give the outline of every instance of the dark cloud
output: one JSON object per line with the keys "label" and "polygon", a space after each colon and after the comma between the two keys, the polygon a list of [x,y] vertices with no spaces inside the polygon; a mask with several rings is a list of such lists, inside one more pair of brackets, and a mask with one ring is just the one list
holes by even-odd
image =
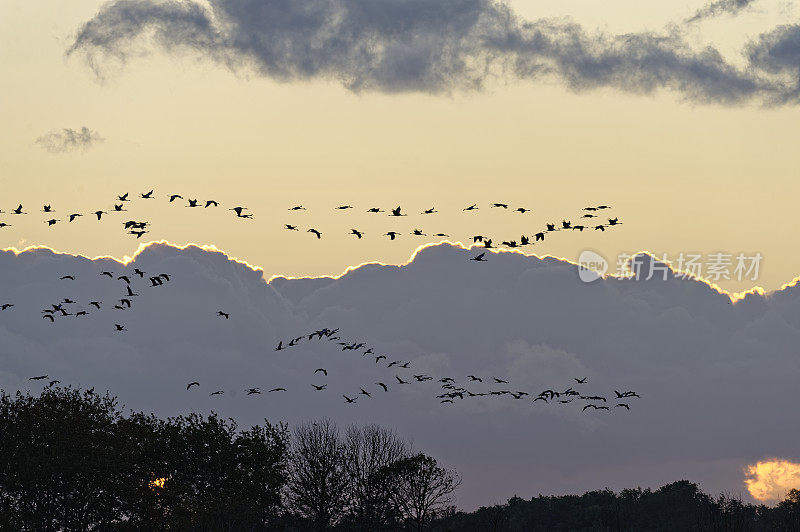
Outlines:
{"label": "dark cloud", "polygon": [[[800,425],[791,422],[800,376],[800,286],[790,286],[767,295],[754,294],[735,304],[706,284],[690,279],[580,281],[575,266],[562,260],[509,253],[491,254],[484,265],[467,260],[475,254],[446,244],[423,249],[405,266],[364,265],[337,279],[275,279],[269,283],[257,272],[216,252],[151,244],[126,267],[109,259],[89,259],[43,250],[22,253],[0,252],[0,301],[17,305],[0,313],[0,389],[39,389],[42,385],[26,378],[45,373],[66,383],[113,391],[127,407],[169,415],[195,411],[235,417],[241,424],[285,420],[291,423],[327,416],[342,424],[376,422],[393,428],[465,475],[458,503],[472,508],[508,497],[662,484],[681,478],[697,480],[710,492],[744,493],[744,467],[768,456],[797,461]],[[526,400],[475,398],[444,406],[438,403],[439,383],[399,386],[393,377],[420,373],[452,377],[463,384],[469,374],[507,379],[511,388],[529,391],[575,386],[574,377],[589,377],[585,390],[613,397],[613,389],[635,389],[642,395],[629,412],[588,415],[572,405],[544,405]],[[341,327],[343,337],[367,342],[378,353],[413,364],[409,370],[396,370],[330,343],[303,342],[292,350],[274,351],[276,343],[324,326]],[[101,276],[100,271],[131,272],[135,266],[150,274],[171,273],[171,281],[156,289],[132,274],[131,284],[137,295],[130,311],[111,308],[125,292],[124,283]],[[41,318],[41,308],[67,297],[75,301],[69,311],[88,310],[88,317],[62,316],[53,323]],[[245,387],[287,387],[283,395],[245,396]],[[348,406],[340,394],[357,393],[361,386],[379,393]],[[310,386],[324,382],[314,369],[327,368],[329,390],[317,393]],[[106,303],[100,312],[87,304],[92,299]],[[187,393],[185,385],[196,379],[202,386]],[[208,397],[217,388],[227,391],[223,397]],[[216,316],[218,309],[230,313],[229,321]],[[126,333],[115,332],[114,323],[125,324]],[[385,382],[390,390],[384,393],[374,382]],[[76,281],[58,280],[69,272]]]}
{"label": "dark cloud", "polygon": [[694,15],[687,20],[688,23],[697,22],[725,14],[734,15],[752,4],[756,0],[715,0],[697,11]]}
{"label": "dark cloud", "polygon": [[59,153],[72,151],[80,149],[84,150],[99,142],[103,142],[103,138],[97,133],[84,126],[77,130],[71,128],[55,129],[36,139],[36,143],[46,150],[52,153]]}
{"label": "dark cloud", "polygon": [[[283,81],[331,78],[354,91],[449,93],[454,90],[480,89],[489,79],[559,80],[576,92],[605,86],[632,93],[649,93],[667,88],[694,102],[713,102],[731,105],[754,101],[771,105],[795,100],[799,81],[777,78],[759,55],[752,55],[746,68],[733,66],[713,46],[698,50],[686,43],[679,30],[664,34],[648,32],[615,35],[589,31],[568,20],[521,21],[508,5],[492,0],[269,0],[209,0],[208,7],[192,1],[119,0],[108,3],[80,29],[67,54],[82,53],[100,75],[111,58],[124,63],[139,45],[155,45],[168,52],[193,51],[233,69],[251,69],[264,76]],[[712,4],[705,10],[738,9],[749,3],[742,0],[726,0]]]}

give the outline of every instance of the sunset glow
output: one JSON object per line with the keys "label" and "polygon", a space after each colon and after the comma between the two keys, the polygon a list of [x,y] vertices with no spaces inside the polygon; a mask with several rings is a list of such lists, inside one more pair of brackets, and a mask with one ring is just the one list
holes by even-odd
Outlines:
{"label": "sunset glow", "polygon": [[791,489],[800,489],[800,464],[782,459],[773,458],[760,461],[746,467],[745,471],[747,476],[745,483],[749,492],[754,499],[766,503],[774,503],[783,499]]}

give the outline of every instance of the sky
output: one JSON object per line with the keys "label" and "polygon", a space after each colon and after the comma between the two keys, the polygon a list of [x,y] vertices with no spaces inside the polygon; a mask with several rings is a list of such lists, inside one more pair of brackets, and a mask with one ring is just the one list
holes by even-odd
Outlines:
{"label": "sky", "polygon": [[[401,263],[420,245],[437,239],[381,238],[388,228],[364,211],[401,205],[411,214],[436,206],[436,219],[406,219],[429,234],[444,233],[461,242],[480,232],[502,241],[539,231],[548,222],[577,216],[585,205],[610,204],[625,225],[605,234],[574,234],[525,251],[576,259],[585,248],[599,251],[613,264],[618,256],[647,250],[676,262],[680,254],[763,255],[758,279],[714,279],[729,290],[774,289],[796,277],[798,252],[791,244],[797,168],[795,155],[798,115],[790,24],[798,15],[793,4],[763,2],[715,4],[717,13],[703,15],[704,3],[675,3],[655,8],[632,2],[556,2],[499,4],[457,0],[425,13],[417,2],[385,2],[388,20],[406,21],[381,27],[383,13],[358,2],[335,28],[298,27],[274,12],[253,29],[239,19],[256,8],[248,2],[213,2],[216,17],[235,29],[206,43],[198,28],[170,27],[188,10],[206,15],[201,4],[136,2],[35,5],[10,0],[0,7],[0,63],[12,74],[1,79],[0,167],[6,213],[20,202],[36,211],[49,202],[59,213],[109,210],[117,194],[155,191],[158,199],[136,213],[153,224],[145,239],[213,245],[277,275],[330,275],[367,261]],[[3,218],[14,226],[0,230],[0,247],[46,245],[59,250],[120,257],[132,255],[140,242],[84,218],[70,227]],[[237,224],[219,214],[168,210],[163,198],[174,193],[249,207],[253,222]],[[282,224],[296,222],[325,232],[323,241],[284,230]],[[488,211],[491,201],[534,209],[523,216]],[[150,21],[141,27],[127,27],[122,10]],[[460,209],[475,202],[483,206],[478,216],[466,217]],[[433,21],[456,20],[441,37]],[[346,235],[354,227],[368,235],[362,242]],[[309,211],[289,214],[287,207],[303,203]],[[285,48],[264,37],[278,31]],[[322,13],[335,2],[310,2]],[[343,50],[329,56],[318,50],[339,45]],[[349,41],[328,36],[335,31],[355,36]],[[370,45],[380,49],[371,57],[358,51]],[[346,213],[333,211],[341,203],[357,207]],[[261,44],[240,43],[249,34]],[[372,22],[364,36],[353,31]],[[324,37],[333,44],[313,48]],[[294,4],[273,3],[277,11]]]}
{"label": "sky", "polygon": [[[132,257],[150,241],[211,246],[254,268],[259,278],[321,276],[321,284],[362,263],[405,264],[421,245],[443,241],[471,245],[473,234],[487,235],[497,243],[544,230],[546,223],[579,222],[586,206],[610,205],[586,231],[559,231],[511,256],[520,261],[552,256],[576,262],[587,249],[603,256],[612,274],[625,257],[644,250],[678,265],[680,257],[699,256],[704,268],[699,276],[734,295],[758,287],[778,293],[799,274],[794,221],[800,172],[796,156],[800,118],[800,30],[797,4],[780,0],[722,0],[660,3],[575,0],[501,3],[488,0],[322,0],[261,2],[254,0],[127,0],[36,3],[7,0],[0,5],[0,114],[0,225],[0,250],[44,246],[59,252],[90,257]],[[710,459],[711,453],[673,458],[695,473],[707,471],[711,487],[742,486],[743,467],[765,478],[797,478],[756,465],[767,458],[797,460],[778,444],[759,449],[755,442],[737,455]],[[661,479],[671,467],[663,461],[615,478],[621,485]],[[563,473],[558,489],[577,489],[613,473],[595,464],[595,474]],[[538,343],[520,326],[488,340],[513,351],[514,340]],[[628,355],[667,338],[657,328],[630,340]],[[737,256],[760,257],[758,271],[738,279],[733,270]],[[125,220],[148,221],[148,232],[139,239],[121,229]],[[36,328],[24,334],[6,326],[3,333],[52,347]],[[109,213],[97,222],[92,211],[112,211],[117,196],[129,193],[124,213]],[[714,257],[730,257],[728,276],[707,270]],[[187,209],[186,198],[219,201],[220,207]],[[623,222],[602,232],[592,229],[610,216]],[[753,359],[770,372],[790,362]],[[576,308],[584,294],[577,292],[561,298]],[[242,205],[253,218],[240,218],[228,209]],[[572,352],[562,337],[546,347]],[[788,356],[794,344],[780,344],[774,355]],[[701,319],[717,326],[722,317],[711,311]],[[695,303],[691,300],[678,304],[676,320]],[[399,205],[407,216],[391,219],[386,213]],[[277,298],[292,313],[313,313]],[[753,427],[768,415],[752,410]],[[385,297],[382,287],[371,286],[371,297]],[[421,342],[420,353],[444,347]],[[169,194],[181,194],[185,200],[168,203]],[[28,215],[9,214],[20,203]],[[115,344],[107,338],[96,345],[107,349]],[[401,232],[395,241],[384,236],[387,231]],[[143,347],[135,345],[123,352],[131,356]],[[484,466],[500,479],[504,470]],[[193,320],[178,328],[189,335]],[[138,197],[154,189],[154,200]],[[785,328],[797,321],[786,313]],[[699,410],[687,424],[703,419]],[[70,212],[84,215],[68,223]],[[321,240],[306,231],[320,229]],[[507,202],[509,210],[489,206]],[[47,203],[56,213],[40,212]]]}

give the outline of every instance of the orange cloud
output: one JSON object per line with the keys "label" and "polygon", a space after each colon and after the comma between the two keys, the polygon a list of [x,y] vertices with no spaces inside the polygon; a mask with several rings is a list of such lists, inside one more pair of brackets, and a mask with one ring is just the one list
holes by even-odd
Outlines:
{"label": "orange cloud", "polygon": [[747,466],[744,471],[748,477],[745,481],[748,490],[752,497],[760,502],[771,503],[783,500],[791,489],[800,489],[800,464],[781,459],[771,458]]}

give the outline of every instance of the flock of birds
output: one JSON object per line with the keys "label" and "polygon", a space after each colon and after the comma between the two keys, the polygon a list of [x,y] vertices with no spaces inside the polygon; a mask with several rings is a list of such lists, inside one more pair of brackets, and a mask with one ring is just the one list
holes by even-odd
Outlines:
{"label": "flock of birds", "polygon": [[[385,381],[377,381],[370,385],[360,386],[359,390],[340,395],[346,404],[356,404],[360,398],[367,401],[376,393],[388,393],[390,389],[398,386],[431,382],[439,385],[439,394],[434,397],[443,405],[453,404],[457,401],[473,398],[487,397],[508,398],[515,400],[528,400],[533,404],[540,402],[552,405],[565,405],[577,402],[582,411],[609,411],[618,409],[631,410],[630,401],[641,397],[637,392],[613,390],[614,398],[582,391],[589,378],[574,378],[575,383],[561,391],[547,388],[537,394],[517,388],[504,378],[468,375],[459,383],[453,376],[435,377],[422,373],[415,373],[411,361],[391,360],[386,354],[378,354],[363,341],[344,340],[340,335],[338,328],[323,328],[276,344],[275,351],[283,351],[314,340],[328,342],[339,347],[342,352],[349,351],[359,354],[362,358],[384,366],[385,370],[392,370],[393,375]],[[330,372],[327,368],[319,367],[314,370],[313,376],[319,380],[308,384],[311,392],[322,392],[328,390],[327,378]],[[288,388],[281,386],[265,389],[257,386],[243,389],[246,395],[287,392]],[[187,391],[201,388],[200,381],[192,381],[185,386]],[[222,396],[227,392],[221,389],[212,389],[208,396]],[[49,379],[48,374],[28,378],[33,381]],[[51,380],[47,386],[57,385],[61,380]]]}
{"label": "flock of birds", "polygon": [[[559,223],[546,223],[544,228],[530,235],[523,234],[518,239],[503,239],[499,245],[512,249],[533,245],[537,242],[543,242],[547,234],[559,231],[577,231],[592,230],[605,232],[607,229],[622,225],[618,217],[605,217],[605,222],[600,221],[602,213],[612,208],[608,205],[597,205],[582,208],[579,223],[564,219]],[[132,200],[129,192],[117,196],[111,208],[86,213],[74,212],[64,214],[68,223],[72,223],[82,216],[95,216],[99,222],[106,215],[127,212],[126,205]],[[185,198],[179,194],[170,194],[165,196],[169,203],[185,202],[184,207],[206,209],[220,207],[220,203],[212,199]],[[128,219],[122,222],[123,230],[139,239],[148,233],[152,224],[148,221]],[[388,216],[398,218],[409,216],[400,206],[386,210],[379,207],[369,207],[366,212],[375,215],[388,212]],[[46,215],[44,221],[49,227],[64,221],[60,218],[54,218],[56,211],[51,204],[45,204],[40,211]],[[489,203],[489,209],[508,210],[522,214],[529,214],[533,210],[525,207],[513,207],[506,203]],[[449,234],[441,232],[428,234],[421,229],[415,227],[409,234],[418,237],[449,238]],[[495,248],[493,239],[483,235],[472,235],[473,244],[481,243],[484,248]],[[237,206],[227,209],[235,213],[236,218],[245,219],[254,218],[247,207]],[[156,200],[155,190],[137,194],[140,200]],[[404,233],[397,230],[390,230],[382,235],[394,241]],[[319,228],[311,227],[304,230],[322,240],[323,234]],[[26,215],[23,205],[19,205],[7,213],[11,215]],[[366,233],[359,229],[353,228],[347,233],[361,240]],[[297,223],[285,223],[282,228],[291,231],[301,231]],[[439,212],[434,206],[420,211],[420,215],[432,215]],[[477,203],[462,208],[463,212],[474,212],[480,209]],[[470,258],[475,262],[486,262],[486,252]],[[352,205],[346,204],[335,207],[335,211],[345,211],[355,209]],[[287,210],[296,212],[308,210],[302,205],[294,205]],[[0,229],[13,225],[0,220]]]}
{"label": "flock of birds", "polygon": [[[443,405],[453,404],[457,401],[473,398],[488,397],[505,397],[517,400],[530,399],[533,404],[540,402],[553,405],[582,404],[582,411],[593,410],[610,410],[620,408],[630,411],[630,400],[641,398],[637,392],[613,390],[615,395],[609,403],[609,397],[590,393],[575,388],[583,388],[589,378],[574,378],[575,383],[563,390],[547,389],[535,394],[511,385],[510,381],[503,378],[469,375],[461,382],[450,376],[436,377],[421,373],[416,373],[411,361],[396,360],[385,354],[378,354],[364,341],[343,339],[338,328],[324,328],[286,340],[280,340],[273,350],[277,352],[295,348],[301,344],[313,341],[329,343],[336,346],[341,352],[352,351],[366,360],[382,366],[390,375],[385,379],[341,395],[346,404],[355,404],[359,399],[368,400],[376,393],[388,393],[392,387],[429,382],[438,384],[441,392],[434,397]],[[310,393],[328,391],[328,368],[320,367],[314,370],[313,375],[318,381],[308,383]],[[289,391],[286,387],[280,386],[265,390],[260,387],[244,388],[245,395],[257,395]],[[200,381],[191,381],[186,386],[186,390],[202,388]],[[208,396],[220,396],[226,394],[224,389],[212,389]]]}
{"label": "flock of birds", "polygon": [[[413,372],[411,361],[391,360],[385,354],[378,354],[364,342],[344,340],[339,334],[339,329],[325,328],[278,343],[274,351],[282,351],[313,340],[329,342],[344,351],[352,351],[394,373],[384,381],[378,381],[357,391],[341,394],[347,404],[354,404],[361,398],[366,401],[376,393],[388,393],[391,387],[431,381],[439,385],[440,389],[436,397],[442,405],[477,397],[502,397],[558,405],[566,405],[577,401],[582,411],[595,410],[630,409],[630,401],[640,397],[635,391],[614,391],[615,397],[583,393],[587,378],[575,378],[575,383],[563,390],[547,389],[537,393],[518,389],[503,378],[468,375],[460,382],[448,376],[438,378]],[[41,312],[43,319],[51,322],[71,316],[78,318],[108,307],[118,312],[131,309],[140,289],[135,286],[134,281],[149,281],[149,288],[161,287],[171,281],[171,275],[163,273],[151,275],[135,267],[132,272],[119,274],[103,270],[100,275],[121,283],[120,298],[110,302],[90,300],[84,306],[69,297],[48,304]],[[522,235],[519,240],[503,240],[500,245],[513,249],[544,241],[547,234],[559,231],[583,231],[587,229],[602,231],[622,224],[617,217],[604,217],[608,222],[598,222],[608,205],[583,207],[577,224],[565,219],[559,223],[547,223],[543,229],[530,235]],[[129,192],[118,196],[112,208],[86,213],[67,213],[68,224],[87,214],[103,221],[103,216],[127,211],[126,204],[131,201]],[[215,200],[186,199],[177,193],[166,196],[170,204],[182,199],[186,208],[217,208],[221,205]],[[138,239],[149,232],[150,222],[133,220],[122,221],[123,229]],[[524,207],[514,208],[505,203],[491,203],[488,208],[508,210],[524,215],[532,210]],[[56,211],[47,203],[40,211],[51,217],[43,221],[50,227],[63,221],[53,217]],[[493,248],[494,240],[484,235],[473,235],[472,240],[486,248]],[[253,219],[246,207],[237,206],[230,209],[238,219]],[[310,391],[323,392],[328,389],[328,382],[309,383]],[[397,218],[407,216],[400,205],[388,210],[388,216]],[[323,379],[328,377],[328,369],[320,367],[314,371],[314,376]],[[262,395],[261,386],[244,389],[246,395]],[[138,194],[141,200],[155,200],[154,190]],[[323,233],[312,226],[305,231],[321,240]],[[383,234],[394,242],[402,233],[393,230]],[[364,231],[353,228],[349,233],[360,240],[366,235]],[[27,215],[21,204],[7,214],[14,215]],[[219,309],[215,315],[226,320],[230,319],[231,313]],[[486,262],[486,251],[469,259],[478,262]],[[375,215],[387,212],[378,207],[371,207],[365,211]],[[421,211],[420,215],[432,215],[438,212],[434,206]],[[300,231],[299,225],[286,223],[283,228],[290,231]],[[262,392],[267,393],[286,392],[286,388],[278,386]],[[186,391],[202,387],[199,381],[186,384]],[[0,303],[0,312],[12,309],[15,303]],[[114,323],[115,332],[128,331],[123,323]],[[463,208],[465,212],[477,211],[480,207],[476,203]],[[410,234],[414,236],[428,236],[422,229],[414,229]],[[334,210],[343,211],[354,209],[352,205],[338,205]],[[67,274],[60,277],[61,281],[75,281],[75,275]],[[297,205],[287,209],[291,211],[306,211],[305,206]],[[210,396],[224,395],[225,390],[212,390]],[[35,381],[49,379],[48,375],[29,377]],[[432,237],[447,238],[447,233],[433,233]],[[0,220],[0,229],[12,225]],[[49,380],[48,386],[55,386],[60,380]]]}
{"label": "flock of birds", "polygon": [[[46,214],[43,221],[49,228],[63,222],[72,223],[84,216],[95,216],[98,222],[104,220],[103,216],[127,212],[126,205],[131,202],[130,193],[126,193],[117,196],[111,207],[107,207],[108,211],[100,209],[90,212],[71,212],[63,213],[64,218],[55,218],[56,211],[51,204],[43,204],[41,212]],[[171,194],[166,196],[169,203],[174,203],[178,200],[187,202],[183,207],[207,209],[220,207],[220,203],[214,199],[202,200],[194,198],[185,199],[181,194]],[[123,230],[139,239],[149,232],[150,221],[127,220],[122,222]],[[246,207],[237,206],[227,209],[234,212],[237,218],[252,219],[253,215],[249,213]],[[27,215],[23,205],[20,205],[6,213],[0,209],[0,214],[19,215]],[[154,189],[148,192],[138,194],[140,200],[156,200]],[[0,230],[13,225],[0,220]]]}
{"label": "flock of birds", "polygon": [[[41,311],[42,319],[55,323],[56,319],[61,319],[69,317],[78,318],[87,316],[91,313],[100,311],[104,308],[110,308],[116,311],[125,311],[131,309],[136,298],[141,295],[134,290],[137,279],[141,282],[147,277],[150,284],[145,286],[151,288],[164,286],[172,280],[172,274],[162,273],[155,275],[150,275],[138,268],[134,268],[132,272],[118,275],[110,271],[103,271],[98,275],[120,283],[122,290],[118,299],[104,302],[95,300],[84,301],[84,306],[79,306],[83,303],[66,296],[55,302],[51,302]],[[5,302],[0,305],[0,312],[15,308],[15,303]],[[66,274],[59,278],[60,281],[71,282],[76,281],[76,275]],[[123,332],[127,330],[124,324],[114,323],[115,332]],[[138,287],[136,290],[141,291]]]}
{"label": "flock of birds", "polygon": [[[540,241],[544,241],[547,234],[558,231],[583,231],[587,229],[591,229],[604,232],[609,228],[622,225],[618,217],[606,217],[607,222],[596,223],[601,217],[600,213],[611,208],[607,205],[583,207],[580,217],[581,222],[577,223],[564,219],[560,223],[546,223],[545,228],[531,235],[521,235],[519,240],[513,239],[502,240],[501,245],[507,248],[518,248],[535,244]],[[488,208],[510,210],[523,214],[533,211],[524,207],[512,208],[506,203],[491,203]],[[484,248],[495,248],[493,239],[483,235],[473,235],[472,239],[473,243],[481,243]],[[400,206],[388,210],[389,217],[404,217],[409,215]],[[393,241],[403,234],[399,231],[392,230],[382,234]],[[305,231],[312,234],[318,239],[322,239],[323,232],[312,226]],[[361,240],[366,233],[362,230],[352,228],[348,234],[352,235]],[[414,228],[409,235],[421,237],[430,236],[421,229]],[[294,231],[301,231],[299,225],[292,223],[288,223],[283,226],[285,230]],[[434,206],[421,211],[420,215],[431,215],[439,212]],[[388,212],[379,207],[371,207],[365,212],[377,214]],[[461,209],[466,212],[476,211],[481,209],[476,203]],[[479,262],[487,261],[484,252],[470,259]],[[351,204],[336,206],[335,210],[348,210],[355,209]],[[438,232],[429,235],[436,238],[448,238],[450,234]],[[287,209],[291,211],[306,211],[304,205],[297,205]]]}

